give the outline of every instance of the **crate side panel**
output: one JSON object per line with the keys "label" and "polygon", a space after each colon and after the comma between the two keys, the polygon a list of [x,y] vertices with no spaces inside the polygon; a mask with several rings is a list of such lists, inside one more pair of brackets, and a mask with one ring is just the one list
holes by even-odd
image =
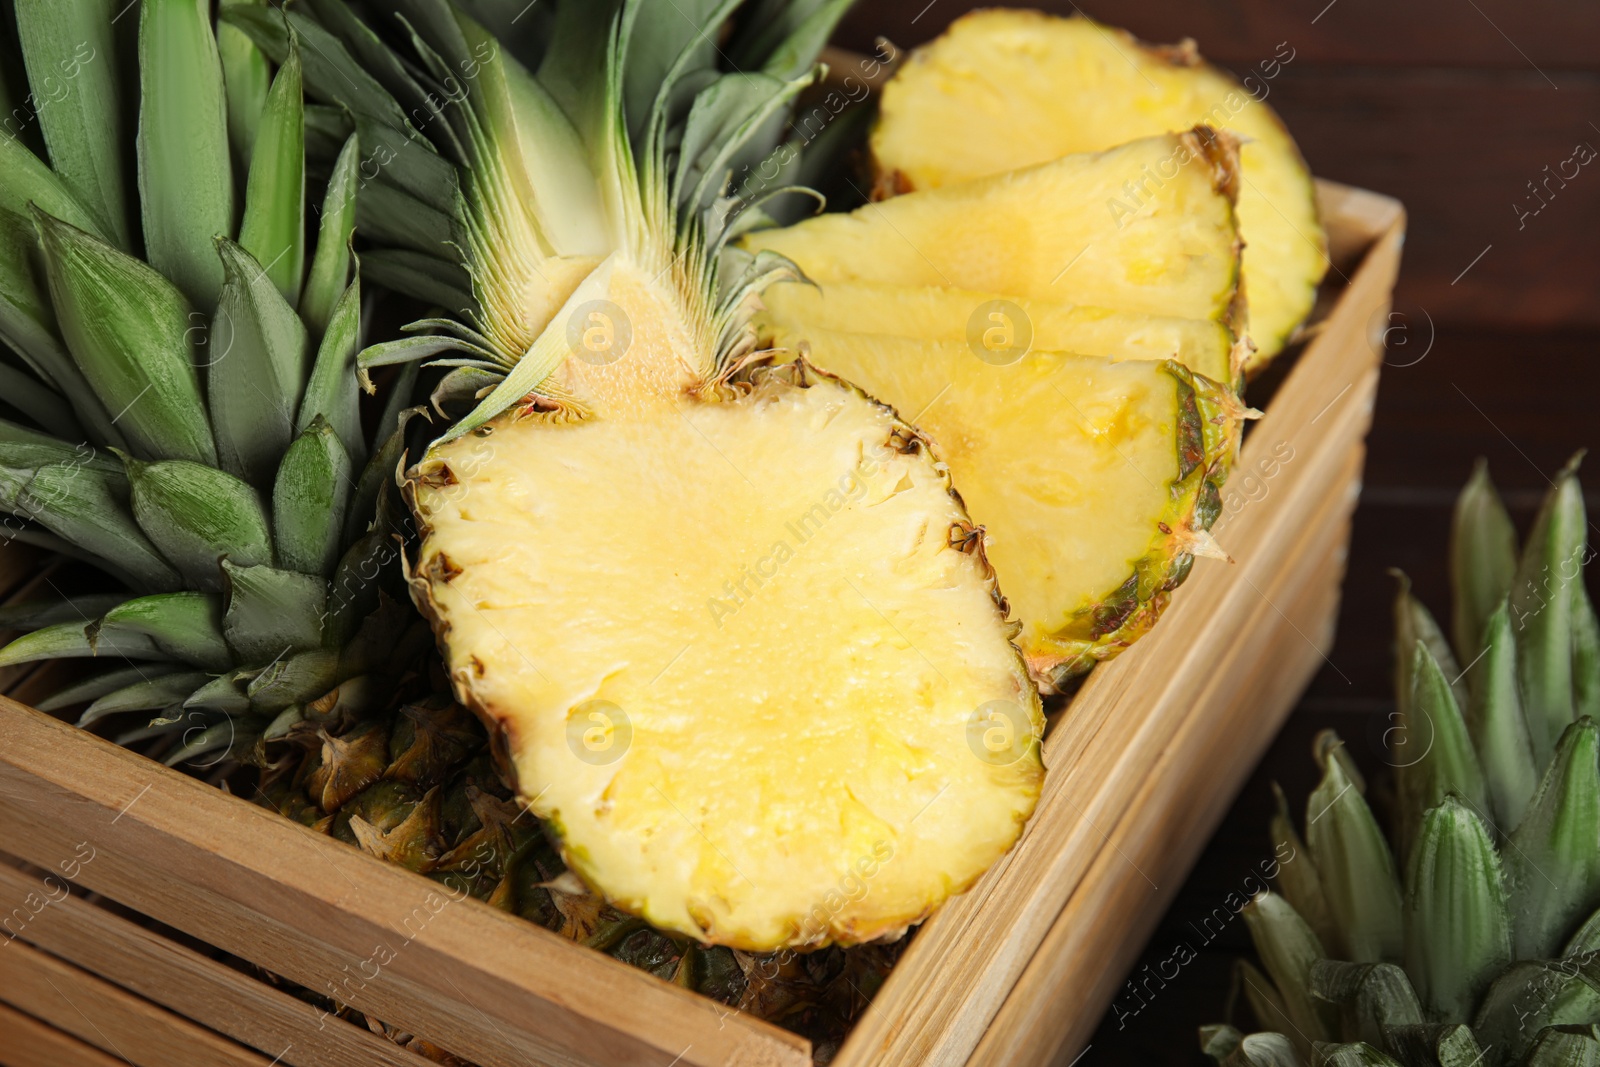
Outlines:
{"label": "crate side panel", "polygon": [[126,1061],[110,1055],[0,1001],[0,1050],[4,1051],[6,1067],[126,1067]]}

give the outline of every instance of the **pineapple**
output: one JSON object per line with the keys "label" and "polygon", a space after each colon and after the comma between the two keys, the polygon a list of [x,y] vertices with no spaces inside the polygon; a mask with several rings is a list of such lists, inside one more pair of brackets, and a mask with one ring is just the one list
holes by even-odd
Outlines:
{"label": "pineapple", "polygon": [[[228,755],[263,763],[266,744],[306,721],[332,721],[384,707],[394,665],[426,648],[426,634],[402,603],[389,599],[374,576],[393,548],[380,490],[398,455],[398,438],[385,444],[409,385],[398,385],[374,443],[361,432],[355,369],[361,334],[361,296],[348,243],[354,224],[359,149],[353,137],[338,152],[312,242],[307,232],[301,61],[291,52],[269,83],[236,73],[266,61],[240,40],[221,53],[208,14],[191,0],[149,0],[137,13],[137,52],[119,50],[109,3],[18,0],[12,7],[35,99],[53,100],[36,115],[42,144],[0,138],[0,334],[10,348],[0,366],[10,410],[0,422],[0,502],[14,538],[89,561],[100,573],[84,594],[7,608],[5,626],[28,631],[0,651],[0,664],[80,657],[106,666],[61,687],[41,705],[51,710],[88,702],[83,724],[140,712],[148,723],[120,733],[122,740],[147,742],[171,763]],[[139,97],[137,124],[123,106],[130,93]],[[139,183],[124,179],[123,160],[134,163]]]}
{"label": "pineapple", "polygon": [[[1147,632],[1199,554],[1221,554],[1207,532],[1218,511],[1218,490],[1237,451],[1240,419],[1247,414],[1228,385],[1239,373],[1229,324],[1240,312],[1237,237],[1232,208],[1236,155],[1232,142],[1204,130],[1148,138],[1099,154],[1075,155],[1006,175],[932,190],[746,237],[746,247],[792,258],[816,285],[779,284],[767,290],[763,335],[892,402],[933,439],[976,519],[994,536],[987,549],[1023,625],[1022,649],[1036,681],[1054,691]],[[1122,175],[1165,160],[1195,159],[1162,188],[1151,214],[1119,228],[1102,205]],[[1012,330],[989,345],[993,330]]]}
{"label": "pineapple", "polygon": [[[1399,703],[1394,847],[1386,842],[1363,797],[1364,783],[1330,732],[1314,746],[1324,777],[1308,802],[1306,840],[1302,842],[1282,801],[1271,832],[1285,861],[1277,893],[1257,897],[1244,914],[1269,976],[1242,963],[1245,993],[1259,1021],[1283,1032],[1245,1035],[1228,1025],[1202,1029],[1201,1046],[1222,1064],[1358,1064],[1451,1067],[1479,1064],[1548,1067],[1592,1063],[1600,1057],[1600,737],[1594,704],[1600,685],[1595,616],[1583,583],[1586,520],[1574,462],[1557,478],[1519,560],[1511,525],[1481,463],[1458,502],[1451,551],[1455,598],[1455,650],[1433,618],[1403,585],[1396,603]],[[1470,664],[1464,703],[1452,687],[1458,658]]]}
{"label": "pineapple", "polygon": [[[1241,83],[1201,60],[1191,40],[1168,48],[1149,47],[1122,31],[1079,17],[1063,18],[1030,11],[997,9],[974,12],[956,20],[939,39],[913,53],[884,88],[871,148],[878,197],[941,187],[1048,161],[1067,153],[1102,150],[1135,138],[1205,123],[1240,135],[1239,227],[1247,247],[1244,272],[1251,303],[1250,330],[1256,349],[1244,368],[1253,374],[1282,349],[1312,308],[1316,289],[1328,265],[1325,236],[1318,220],[1312,179],[1290,135],[1265,101],[1271,84],[1255,76]],[[1121,219],[1144,213],[1168,171],[1134,167],[1100,200]],[[1281,69],[1281,55],[1262,64],[1272,75]]]}
{"label": "pineapple", "polygon": [[1014,843],[1039,794],[1041,712],[976,529],[927,442],[884,404],[805,364],[778,366],[754,348],[755,293],[794,269],[783,257],[724,248],[747,221],[727,176],[773,155],[789,101],[815,78],[814,57],[844,6],[764,8],[729,31],[730,74],[718,68],[729,5],[694,21],[677,9],[634,1],[562,3],[523,49],[441,2],[410,0],[368,26],[343,4],[326,0],[287,15],[242,5],[223,14],[277,61],[300,39],[331,61],[308,71],[308,91],[329,103],[349,100],[359,136],[391,158],[361,193],[358,226],[380,247],[362,256],[368,277],[452,311],[417,325],[422,334],[363,352],[363,369],[444,356],[435,404],[460,414],[404,473],[422,542],[410,567],[412,597],[432,620],[455,694],[485,722],[519,799],[560,842],[562,860],[605,900],[670,934],[753,952],[891,939],[968,885]]}

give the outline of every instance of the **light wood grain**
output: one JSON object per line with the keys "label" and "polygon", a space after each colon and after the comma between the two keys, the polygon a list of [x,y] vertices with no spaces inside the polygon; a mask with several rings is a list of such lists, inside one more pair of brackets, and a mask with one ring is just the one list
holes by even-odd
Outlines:
{"label": "light wood grain", "polygon": [[270,1059],[218,1035],[106,981],[20,941],[10,941],[0,952],[0,995],[15,1008],[137,1067],[269,1067]]}
{"label": "light wood grain", "polygon": [[6,744],[0,747],[0,824],[7,825],[6,850],[48,870],[87,840],[97,857],[81,869],[79,884],[314,990],[335,989],[341,1000],[488,1067],[524,1067],[529,1061],[553,1064],[720,1064],[807,1065],[809,1044],[788,1032],[739,1014],[472,899],[450,900],[443,887],[13,702],[0,697]]}
{"label": "light wood grain", "polygon": [[[1230,643],[1245,633],[1265,587],[1288,562],[1286,557],[1307,514],[1304,493],[1337,494],[1350,506],[1351,481],[1331,481],[1370,419],[1370,391],[1361,387],[1378,363],[1367,339],[1368,323],[1386,307],[1395,276],[1403,216],[1398,204],[1370,194],[1321,182],[1322,204],[1336,254],[1350,256],[1362,243],[1370,248],[1325,324],[1273,401],[1268,416],[1250,432],[1241,463],[1250,464],[1279,441],[1291,442],[1301,460],[1284,465],[1268,495],[1218,526],[1217,536],[1238,562],[1231,566],[1203,559],[1152,634],[1113,662],[1098,667],[1045,743],[1046,778],[1038,809],[1019,845],[966,894],[953,901],[924,926],[841,1051],[840,1066],[959,1064],[967,1059],[1153,769]],[[1269,738],[1293,697],[1263,711],[1258,729]],[[1096,1016],[1093,1004],[1077,1009]],[[1320,465],[1331,455],[1333,470]]]}
{"label": "light wood grain", "polygon": [[189,1018],[295,1067],[425,1067],[426,1061],[367,1030],[332,1016],[324,1021],[314,1006],[87,901],[79,895],[61,896],[68,884],[54,873],[45,880],[16,868],[0,853],[0,901],[52,900],[16,932],[25,941],[151,1001],[176,1008]]}
{"label": "light wood grain", "polygon": [[0,1063],[7,1067],[126,1067],[126,1062],[103,1052],[0,1001]]}

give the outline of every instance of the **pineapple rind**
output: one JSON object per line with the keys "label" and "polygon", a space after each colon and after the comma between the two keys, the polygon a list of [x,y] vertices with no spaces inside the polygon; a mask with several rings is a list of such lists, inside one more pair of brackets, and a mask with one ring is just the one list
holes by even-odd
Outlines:
{"label": "pineapple rind", "polygon": [[[437,447],[409,476],[408,491],[425,536],[412,579],[415,600],[433,619],[459,698],[489,725],[524,803],[558,835],[566,863],[607,900],[665,930],[754,952],[891,938],[969,885],[1014,843],[1038,796],[1043,717],[976,532],[923,441],[884,407],[821,375],[800,389],[781,372],[762,374],[750,393],[720,403],[577,423],[503,416],[490,432]],[[875,454],[882,469],[813,532],[813,556],[800,544],[772,578],[729,599],[721,581],[750,573],[739,565],[835,488],[839,458],[849,470]],[[579,759],[568,725],[592,699],[626,709],[630,742],[613,763]],[[1015,758],[997,767],[970,749],[972,715],[991,700],[1008,701],[1027,721]]]}
{"label": "pineapple rind", "polygon": [[[929,189],[1040,163],[1071,152],[1093,151],[1168,129],[1205,121],[1241,134],[1240,228],[1247,244],[1245,276],[1251,291],[1251,327],[1258,350],[1245,363],[1252,374],[1280,351],[1309,312],[1328,262],[1325,236],[1317,216],[1314,183],[1294,140],[1266,102],[1271,82],[1258,79],[1257,98],[1227,74],[1201,61],[1191,42],[1167,48],[1149,46],[1123,31],[1080,17],[1063,18],[1032,11],[996,9],[973,12],[955,21],[942,37],[914,53],[884,88],[878,123],[871,138],[877,197]],[[1141,174],[1133,173],[1134,191],[1118,199],[1135,207]]]}

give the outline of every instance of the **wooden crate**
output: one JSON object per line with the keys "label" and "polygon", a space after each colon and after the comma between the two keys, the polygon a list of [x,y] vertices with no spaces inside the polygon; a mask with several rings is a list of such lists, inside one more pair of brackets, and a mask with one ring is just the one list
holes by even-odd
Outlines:
{"label": "wooden crate", "polygon": [[[486,1067],[549,1065],[808,1065],[808,1042],[471,900],[451,900],[442,887],[25,707],[41,686],[39,673],[23,677],[0,707],[0,925],[14,938],[0,941],[0,1062],[10,1067],[224,1065],[320,1067],[419,1066],[426,1061],[224,962],[226,954],[343,1001]],[[836,1059],[842,1066],[1066,1063],[1077,1054],[1204,842],[1328,649],[1359,478],[1405,217],[1397,201],[1325,182],[1319,185],[1336,270],[1316,330],[1249,434],[1216,534],[1235,562],[1202,560],[1153,634],[1092,676],[1045,741],[1046,780],[1037,811],[1020,843],[975,886],[925,924]],[[42,561],[7,549],[11,589],[37,573]]]}

